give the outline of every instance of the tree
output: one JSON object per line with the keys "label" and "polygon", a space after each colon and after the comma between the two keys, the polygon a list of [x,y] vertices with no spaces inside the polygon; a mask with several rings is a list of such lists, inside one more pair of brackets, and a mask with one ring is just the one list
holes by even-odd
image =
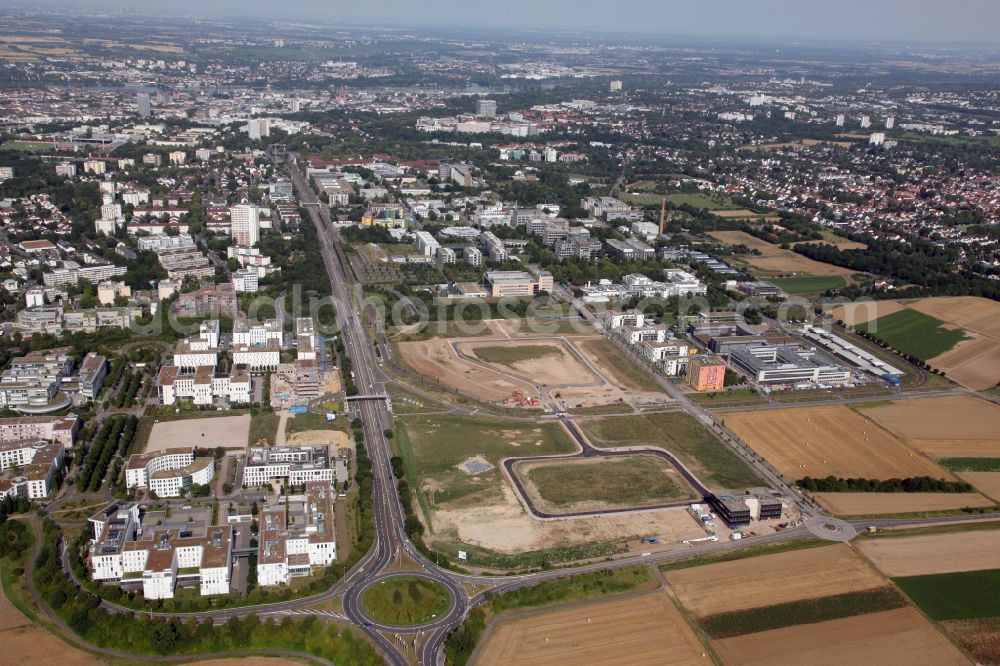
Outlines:
{"label": "tree", "polygon": [[169,654],[173,652],[176,647],[179,636],[177,628],[172,621],[170,622],[158,623],[154,624],[150,630],[150,643],[154,650],[161,654]]}

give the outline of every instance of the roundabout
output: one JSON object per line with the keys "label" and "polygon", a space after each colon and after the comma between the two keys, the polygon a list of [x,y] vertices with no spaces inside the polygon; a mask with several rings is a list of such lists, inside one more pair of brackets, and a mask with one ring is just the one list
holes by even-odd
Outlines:
{"label": "roundabout", "polygon": [[464,618],[467,595],[464,590],[454,582],[416,571],[385,573],[353,587],[345,595],[345,610],[350,618],[357,617],[361,624],[383,631],[398,633],[412,633],[430,631],[453,624],[456,618]]}
{"label": "roundabout", "polygon": [[806,528],[814,535],[820,538],[832,541],[839,541],[844,542],[849,541],[855,537],[857,533],[855,529],[851,524],[839,519],[823,516],[817,516],[807,520],[805,523]]}

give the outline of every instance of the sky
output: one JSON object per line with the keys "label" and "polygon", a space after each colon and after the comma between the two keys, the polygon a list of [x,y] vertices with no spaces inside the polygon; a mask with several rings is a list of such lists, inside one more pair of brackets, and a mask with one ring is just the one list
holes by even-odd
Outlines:
{"label": "sky", "polygon": [[346,21],[421,26],[519,27],[540,29],[627,32],[668,36],[828,39],[907,42],[914,46],[922,42],[973,42],[1000,43],[1000,0],[789,0],[343,0],[142,0],[0,0],[0,5],[18,7],[69,6],[90,9],[137,7],[148,12],[169,14],[186,13],[202,15],[272,17],[294,20],[342,18]]}

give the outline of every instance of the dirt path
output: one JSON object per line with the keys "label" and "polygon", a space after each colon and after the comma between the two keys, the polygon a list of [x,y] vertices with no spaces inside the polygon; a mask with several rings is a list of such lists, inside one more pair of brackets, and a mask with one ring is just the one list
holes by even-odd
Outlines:
{"label": "dirt path", "polygon": [[287,442],[286,435],[286,427],[289,411],[284,409],[279,412],[279,419],[275,441],[275,446],[285,446]]}

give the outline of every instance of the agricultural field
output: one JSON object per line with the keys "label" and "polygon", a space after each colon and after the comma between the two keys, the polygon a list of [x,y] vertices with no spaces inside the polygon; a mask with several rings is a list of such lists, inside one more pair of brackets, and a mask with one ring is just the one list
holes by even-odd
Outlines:
{"label": "agricultural field", "polygon": [[847,478],[854,477],[883,479],[925,476],[954,480],[954,476],[929,459],[913,451],[896,436],[848,406],[827,406],[727,413],[724,418],[725,425],[734,431],[750,446],[790,479],[800,479],[806,476],[822,478],[830,475]]}
{"label": "agricultural field", "polygon": [[953,338],[961,334],[952,346],[941,349],[931,348],[929,352],[938,351],[933,355],[921,356],[933,367],[942,371],[956,382],[974,390],[986,390],[1000,383],[1000,303],[979,297],[934,297],[907,301],[881,301],[876,304],[864,303],[839,306],[834,310],[834,317],[850,325],[859,325],[876,319],[881,327],[883,318],[905,311],[912,312],[942,322],[947,335]]}
{"label": "agricultural field", "polygon": [[724,663],[751,666],[822,664],[829,666],[855,666],[859,664],[906,664],[910,666],[968,665],[970,661],[913,608],[900,608],[894,610],[778,629],[715,641],[712,645]]}
{"label": "agricultural field", "polygon": [[871,333],[894,349],[923,360],[928,361],[951,350],[966,337],[963,331],[953,327],[948,329],[943,321],[913,309],[905,309],[856,326],[860,331]]}
{"label": "agricultural field", "polygon": [[699,499],[679,475],[666,461],[656,456],[635,455],[610,458],[584,458],[560,461],[532,461],[520,463],[514,468],[535,505],[541,510],[553,513],[564,513],[600,510],[625,507],[637,508],[677,501]]}
{"label": "agricultural field", "polygon": [[498,666],[512,664],[528,664],[560,666],[564,664],[602,664],[683,666],[712,663],[705,656],[705,649],[664,591],[626,599],[612,600],[530,614],[524,617],[501,620],[479,650],[476,663],[481,666]]}
{"label": "agricultural field", "polygon": [[[684,606],[696,617],[701,617],[795,601],[879,588],[886,582],[846,546],[837,545],[784,552],[666,572],[668,582]],[[761,575],[772,571],[776,575]]]}
{"label": "agricultural field", "polygon": [[[430,416],[400,417],[395,443],[403,460],[407,480],[418,501],[426,528],[425,539],[445,551],[460,548],[491,557],[496,554],[511,556],[559,547],[563,549],[594,548],[595,544],[637,542],[640,535],[653,534],[676,541],[705,535],[703,531],[684,510],[666,509],[555,521],[536,521],[525,511],[514,490],[499,468],[501,458],[566,454],[576,451],[576,446],[559,424],[527,424],[483,418],[466,418],[436,415]],[[476,474],[469,473],[460,466],[472,460],[485,462],[493,468]]]}
{"label": "agricultural field", "polygon": [[956,572],[892,578],[894,582],[930,617],[935,620],[961,620],[994,617],[1000,617],[1000,568],[987,570]]}
{"label": "agricultural field", "polygon": [[974,458],[1000,457],[1000,442],[995,435],[1000,429],[1000,405],[972,396],[948,396],[913,400],[895,401],[871,407],[859,407],[863,414],[900,438],[909,446],[935,458],[969,457]]}
{"label": "agricultural field", "polygon": [[[747,263],[759,277],[771,277],[793,273],[809,276],[844,276],[852,274],[851,270],[816,261],[790,250],[783,249],[778,245],[773,244],[741,231],[718,231],[707,234],[713,238],[727,245],[742,245],[752,250],[757,250],[762,254],[758,255],[747,254],[728,257],[735,263]],[[841,286],[842,282],[836,286]]]}
{"label": "agricultural field", "polygon": [[988,569],[1000,569],[1000,531],[995,530],[966,531],[960,534],[932,534],[916,536],[887,536],[871,539],[862,539],[857,542],[857,548],[884,574],[891,577],[910,576]]}
{"label": "agricultural field", "polygon": [[945,511],[955,511],[968,508],[978,508],[993,507],[994,501],[978,493],[947,493],[935,492],[919,493],[820,492],[812,493],[814,498],[832,513],[841,516],[872,516]]}
{"label": "agricultural field", "polygon": [[608,448],[638,446],[651,446],[663,448],[674,454],[704,483],[714,489],[737,489],[758,486],[763,483],[744,462],[704,426],[683,412],[663,412],[640,415],[580,419],[578,423],[592,444],[598,447]]}

